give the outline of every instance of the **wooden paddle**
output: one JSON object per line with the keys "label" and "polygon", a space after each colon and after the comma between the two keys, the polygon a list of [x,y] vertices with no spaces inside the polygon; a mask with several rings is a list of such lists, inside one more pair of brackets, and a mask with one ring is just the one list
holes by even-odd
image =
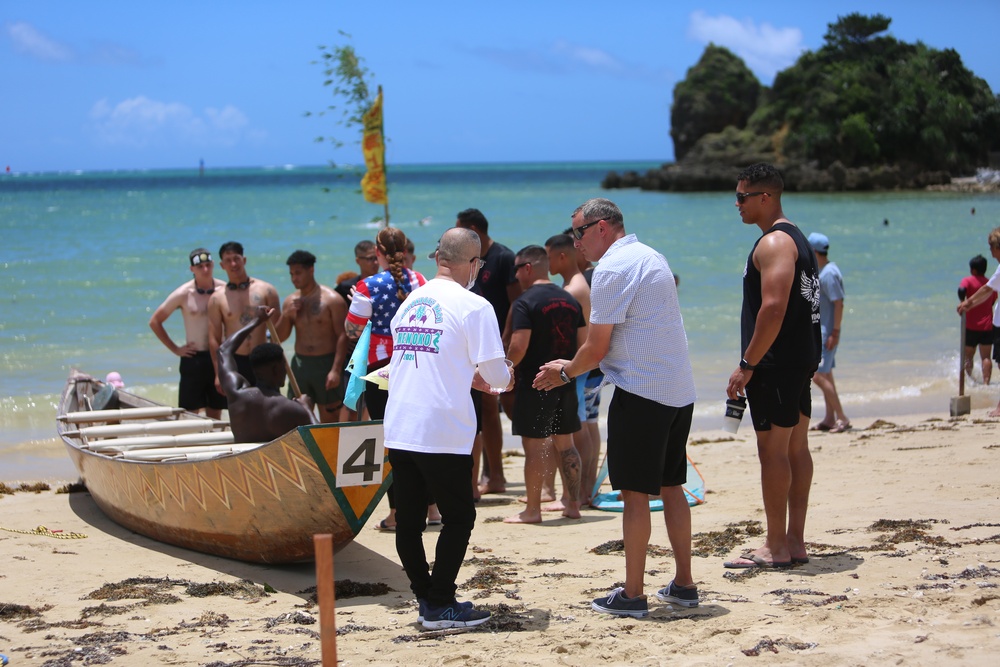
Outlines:
{"label": "wooden paddle", "polygon": [[[287,357],[283,356],[290,384],[297,399],[302,394]],[[268,317],[267,322],[268,330],[269,330],[272,342],[280,345],[281,341],[278,335],[272,320]]]}

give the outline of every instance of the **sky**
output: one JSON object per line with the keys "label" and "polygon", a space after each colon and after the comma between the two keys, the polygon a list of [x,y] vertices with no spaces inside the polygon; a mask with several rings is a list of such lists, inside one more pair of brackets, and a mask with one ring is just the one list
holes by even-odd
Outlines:
{"label": "sky", "polygon": [[[337,101],[323,84],[320,46],[352,45],[383,89],[388,164],[505,162],[673,160],[669,118],[673,89],[710,43],[731,49],[767,86],[804,51],[820,48],[828,24],[851,12],[882,13],[893,19],[888,32],[903,41],[957,50],[966,66],[1000,94],[1000,60],[996,46],[1000,1],[968,0],[943,5],[928,0],[847,2],[748,2],[508,0],[504,3],[305,0],[289,2],[176,0],[170,3],[1,0],[0,7],[0,168],[16,172],[168,168],[257,166],[355,164],[362,161],[355,130],[336,125],[337,115],[315,115]],[[340,149],[315,138],[329,135],[345,143]]]}

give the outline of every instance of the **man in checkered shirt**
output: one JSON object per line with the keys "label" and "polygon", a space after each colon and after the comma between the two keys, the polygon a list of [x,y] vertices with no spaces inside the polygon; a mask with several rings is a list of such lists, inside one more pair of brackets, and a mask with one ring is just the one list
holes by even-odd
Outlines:
{"label": "man in checkered shirt", "polygon": [[696,607],[699,601],[691,570],[691,514],[682,486],[686,481],[686,444],[694,408],[695,390],[686,337],[673,275],[664,257],[625,231],[622,212],[608,199],[590,199],[572,219],[576,247],[590,261],[600,260],[592,279],[590,330],[586,341],[571,361],[555,360],[542,367],[532,386],[544,390],[555,388],[599,366],[615,390],[609,409],[607,446],[610,482],[621,492],[624,503],[623,530],[626,561],[625,586],[593,602],[592,607],[599,612],[636,617],[648,615],[646,597],[643,593],[646,551],[651,533],[648,495],[661,495],[668,533],[675,560],[675,579],[657,593],[658,599],[686,607]]}

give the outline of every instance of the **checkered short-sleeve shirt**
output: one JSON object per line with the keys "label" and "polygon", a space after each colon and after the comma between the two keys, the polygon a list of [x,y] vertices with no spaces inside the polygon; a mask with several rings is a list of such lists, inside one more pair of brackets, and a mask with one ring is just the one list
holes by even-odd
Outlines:
{"label": "checkered short-sleeve shirt", "polygon": [[653,249],[639,242],[634,234],[629,234],[615,242],[602,257],[593,274],[591,297],[591,324],[614,324],[608,353],[599,365],[608,381],[626,391],[669,406],[683,407],[694,402],[696,395],[687,342],[673,275],[665,258]]}

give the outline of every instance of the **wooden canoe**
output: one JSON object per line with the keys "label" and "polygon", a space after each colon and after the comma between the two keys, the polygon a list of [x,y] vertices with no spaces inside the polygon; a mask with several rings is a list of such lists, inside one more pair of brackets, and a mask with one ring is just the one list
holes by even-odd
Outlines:
{"label": "wooden canoe", "polygon": [[[193,413],[164,406],[74,371],[70,376],[58,407],[57,431],[97,506],[116,523],[155,540],[205,553],[256,563],[287,563],[309,561],[314,557],[313,534],[331,534],[337,550],[352,541],[371,515],[392,479],[384,449],[381,422],[312,425],[299,427],[268,443],[232,445],[226,425],[158,424],[209,419]],[[95,410],[108,402],[110,410]]]}

